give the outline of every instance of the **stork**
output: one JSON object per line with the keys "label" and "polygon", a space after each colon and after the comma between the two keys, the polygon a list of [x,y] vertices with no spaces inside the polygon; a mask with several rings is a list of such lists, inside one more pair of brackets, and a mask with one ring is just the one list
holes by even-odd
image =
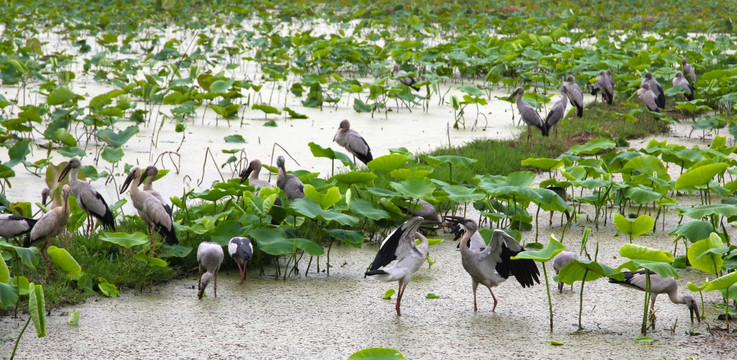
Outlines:
{"label": "stork", "polygon": [[420,91],[420,88],[413,86],[416,82],[415,78],[411,76],[407,76],[407,72],[401,70],[399,64],[395,64],[392,72],[392,76],[398,79],[400,83],[409,87],[418,92]]}
{"label": "stork", "polygon": [[602,99],[611,105],[613,100],[613,84],[611,76],[611,70],[600,70],[592,89],[591,95],[597,95],[600,90],[602,93]]}
{"label": "stork", "polygon": [[[559,274],[561,269],[573,260],[578,258],[577,254],[573,252],[567,251],[562,251],[556,255],[553,260],[553,267],[556,274]],[[564,282],[558,282],[559,293],[562,293],[564,285]]]}
{"label": "stork", "polygon": [[72,188],[66,184],[62,187],[62,201],[61,205],[54,208],[40,217],[31,230],[29,235],[24,242],[24,247],[36,246],[40,246],[41,253],[47,264],[46,277],[51,273],[51,267],[49,257],[46,250],[50,244],[50,240],[63,232],[69,219],[70,211],[68,198]]}
{"label": "stork", "polygon": [[346,118],[340,122],[339,127],[333,139],[333,140],[353,154],[354,158],[354,163],[356,157],[365,164],[374,159],[373,158],[369,145],[361,135],[350,127],[350,123]]}
{"label": "stork", "polygon": [[291,201],[298,198],[305,198],[304,191],[303,192],[304,187],[303,183],[295,175],[287,173],[285,167],[285,160],[283,156],[279,156],[277,159],[278,174],[277,179],[277,186],[283,190],[288,200]]}
{"label": "stork", "polygon": [[157,191],[153,188],[152,184],[158,175],[158,170],[154,165],[149,166],[143,171],[141,181],[144,185],[142,190],[154,196],[163,205],[170,217],[172,216],[172,210],[171,206],[167,200]]}
{"label": "stork", "polygon": [[[375,277],[382,281],[398,281],[397,301],[395,307],[398,316],[401,316],[400,306],[405,289],[412,276],[421,266],[425,261],[428,254],[428,239],[416,231],[425,219],[420,216],[415,216],[406,221],[389,235],[382,243],[368,271],[364,275]],[[385,267],[395,260],[397,260],[391,267]],[[416,245],[415,238],[420,239],[420,244]]]}
{"label": "stork", "polygon": [[[678,285],[675,279],[671,278],[664,278],[650,271],[650,291],[652,295],[651,304],[651,312],[653,308],[658,294],[667,294],[671,302],[675,304],[685,304],[689,309],[692,324],[695,316],[700,324],[700,317],[697,303],[694,297],[690,295],[678,295]],[[644,268],[635,272],[625,271],[624,273],[625,277],[623,282],[610,278],[609,283],[616,283],[631,287],[641,291],[646,291],[646,274]],[[653,320],[653,328],[655,318],[654,313],[650,313]]]}
{"label": "stork", "polygon": [[687,100],[690,101],[694,100],[694,95],[693,88],[689,81],[684,77],[682,72],[678,71],[675,76],[672,80],[672,84],[674,87],[679,86],[684,90],[684,95]]}
{"label": "stork", "polygon": [[169,245],[174,245],[178,243],[171,215],[171,209],[167,210],[162,202],[149,192],[142,191],[138,188],[143,178],[143,174],[140,168],[136,166],[131,169],[128,176],[122,185],[120,191],[121,194],[130,187],[130,193],[131,199],[141,218],[148,227],[151,243],[151,249],[153,250],[154,234],[153,230],[158,231]]}
{"label": "stork", "polygon": [[583,108],[583,96],[582,92],[580,88],[575,81],[575,77],[572,75],[568,75],[563,85],[566,89],[568,98],[571,105],[577,109],[577,117],[581,118],[583,115],[584,106]]}
{"label": "stork", "polygon": [[506,280],[510,274],[514,276],[523,288],[533,286],[535,281],[539,284],[539,271],[534,261],[529,259],[510,260],[510,258],[525,250],[513,237],[501,230],[494,230],[489,244],[481,250],[469,246],[469,242],[478,227],[474,220],[452,216],[445,219],[452,222],[456,222],[463,226],[466,231],[461,240],[460,244],[462,265],[471,277],[474,296],[474,311],[478,311],[476,291],[479,284],[486,286],[489,290],[494,301],[492,312],[494,312],[498,302],[491,288],[497,286]]}
{"label": "stork", "polygon": [[78,173],[81,166],[81,161],[77,158],[72,158],[63,170],[57,180],[60,183],[69,173],[69,184],[72,192],[76,198],[78,206],[88,215],[88,234],[92,231],[92,217],[96,218],[102,225],[105,228],[115,231],[115,221],[112,212],[101,194],[97,191],[88,183],[78,179]]}
{"label": "stork", "polygon": [[683,74],[685,74],[689,78],[692,85],[696,82],[697,78],[693,66],[688,63],[686,58],[681,58],[682,64],[682,68]]}
{"label": "stork", "polygon": [[640,88],[637,93],[638,97],[640,98],[648,109],[648,110],[659,113],[660,109],[657,103],[657,97],[650,87],[650,83],[642,83]]}
{"label": "stork", "polygon": [[204,295],[205,290],[210,280],[214,277],[214,297],[217,297],[217,276],[224,257],[222,246],[220,244],[212,242],[201,242],[197,251],[197,260],[199,264],[199,272],[200,276],[198,284],[198,298],[201,300]]}
{"label": "stork", "polygon": [[545,126],[545,124],[537,111],[528,103],[522,100],[525,91],[523,87],[519,87],[509,96],[507,100],[511,100],[516,94],[516,104],[523,121],[528,125],[528,144],[530,143],[531,135],[531,127],[534,126],[540,129],[543,136],[548,136],[548,130]]}
{"label": "stork", "polygon": [[262,187],[273,188],[273,186],[267,181],[259,179],[259,175],[262,168],[262,164],[260,160],[254,158],[249,164],[247,168],[240,172],[241,184],[247,179],[249,180],[249,184],[253,186],[257,189]]}
{"label": "stork", "polygon": [[560,89],[562,96],[562,98],[554,104],[550,111],[548,112],[545,123],[545,127],[548,131],[553,127],[557,139],[557,124],[562,120],[565,115],[565,110],[567,106],[568,99],[567,98],[567,91],[566,87],[561,87]]}
{"label": "stork", "polygon": [[229,254],[238,266],[240,273],[240,284],[243,284],[246,276],[246,270],[248,261],[253,257],[253,246],[251,240],[245,237],[234,237],[229,241],[228,248]]}
{"label": "stork", "polygon": [[641,86],[644,84],[648,84],[650,90],[654,93],[656,100],[655,102],[658,108],[665,109],[665,105],[666,101],[664,92],[662,87],[657,80],[655,80],[651,72],[647,72],[645,75],[645,79],[641,80]]}
{"label": "stork", "polygon": [[9,239],[17,237],[26,234],[26,238],[28,238],[31,231],[37,220],[28,218],[14,214],[0,214],[0,236]]}

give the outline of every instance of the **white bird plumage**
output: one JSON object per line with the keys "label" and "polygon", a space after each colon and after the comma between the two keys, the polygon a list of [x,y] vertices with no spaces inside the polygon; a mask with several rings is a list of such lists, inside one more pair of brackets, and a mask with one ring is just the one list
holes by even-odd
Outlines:
{"label": "white bird plumage", "polygon": [[[406,221],[391,233],[382,243],[369,269],[365,275],[374,277],[382,281],[398,281],[397,299],[395,307],[397,316],[401,316],[400,306],[405,289],[412,276],[422,265],[425,261],[428,253],[428,240],[417,231],[424,220],[422,216],[415,216]],[[415,237],[420,240],[419,246],[415,242]],[[387,267],[393,260],[397,261],[391,266]]]}
{"label": "white bird plumage", "polygon": [[220,244],[212,242],[201,242],[198,247],[197,254],[197,260],[199,264],[199,273],[200,275],[198,283],[198,298],[201,299],[204,295],[205,290],[210,281],[214,276],[214,297],[217,297],[217,276],[224,257],[222,246]]}

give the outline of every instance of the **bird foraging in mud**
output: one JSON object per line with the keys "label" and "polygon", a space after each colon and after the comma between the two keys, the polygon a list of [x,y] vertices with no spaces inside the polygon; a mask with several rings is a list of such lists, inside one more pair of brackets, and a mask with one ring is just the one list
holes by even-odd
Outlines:
{"label": "bird foraging in mud", "polygon": [[522,287],[531,287],[536,281],[539,285],[539,270],[533,260],[527,259],[514,260],[510,258],[525,250],[513,237],[501,230],[494,230],[489,244],[482,249],[478,249],[469,244],[473,234],[477,232],[478,226],[474,220],[453,216],[448,216],[445,221],[458,223],[464,227],[466,231],[461,239],[460,246],[462,265],[472,279],[472,286],[474,297],[474,311],[478,311],[476,294],[478,285],[481,284],[488,288],[494,301],[492,312],[494,312],[498,302],[491,288],[497,286],[506,280],[510,275],[514,275],[517,280]]}
{"label": "bird foraging in mud", "polygon": [[82,164],[78,158],[72,158],[64,168],[56,181],[61,182],[69,173],[69,183],[72,193],[76,197],[78,206],[88,215],[88,235],[92,230],[92,217],[96,218],[104,228],[115,231],[115,223],[114,216],[108,205],[100,193],[96,190],[88,183],[78,179],[78,174]]}
{"label": "bird foraging in mud", "polygon": [[204,295],[205,290],[210,281],[214,276],[214,297],[217,297],[217,276],[224,257],[223,249],[220,244],[212,242],[201,242],[197,251],[197,260],[199,264],[199,273],[200,275],[198,283],[198,298],[201,299]]}
{"label": "bird foraging in mud", "polygon": [[[417,231],[425,219],[418,215],[406,221],[391,233],[382,243],[369,269],[365,275],[374,277],[382,281],[398,281],[397,299],[395,307],[397,316],[401,316],[400,306],[405,289],[412,276],[426,260],[429,244],[427,239]],[[420,239],[420,244],[416,245],[415,238]],[[393,260],[397,261],[391,266],[387,267]]]}
{"label": "bird foraging in mud", "polygon": [[[656,299],[659,294],[667,294],[671,302],[675,304],[685,304],[689,309],[692,324],[695,316],[699,323],[701,320],[696,299],[690,295],[678,295],[678,284],[674,278],[663,278],[655,273],[649,272],[650,281],[651,301],[650,307],[651,311],[652,326],[654,329],[654,324],[655,318],[653,310]],[[623,272],[625,277],[623,281],[610,278],[608,282],[621,284],[642,291],[646,291],[646,270],[642,269],[635,272],[627,271]]]}
{"label": "bird foraging in mud", "polygon": [[245,237],[234,237],[229,241],[228,248],[229,255],[233,258],[240,271],[240,285],[245,281],[247,265],[248,261],[253,257],[253,246],[251,240]]}
{"label": "bird foraging in mud", "polygon": [[374,159],[373,158],[369,145],[361,135],[356,131],[350,128],[350,123],[346,118],[340,122],[339,127],[333,139],[333,141],[348,150],[354,157],[354,163],[356,157],[365,164]]}
{"label": "bird foraging in mud", "polygon": [[534,126],[541,130],[543,136],[548,136],[548,130],[538,112],[529,104],[522,99],[525,91],[523,87],[518,87],[506,100],[510,100],[516,96],[516,104],[523,121],[528,125],[528,144],[530,143],[531,137],[531,127]]}

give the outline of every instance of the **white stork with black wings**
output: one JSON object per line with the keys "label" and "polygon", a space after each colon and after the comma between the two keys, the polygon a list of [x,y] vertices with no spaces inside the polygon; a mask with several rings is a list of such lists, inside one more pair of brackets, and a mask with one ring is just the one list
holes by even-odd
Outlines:
{"label": "white stork with black wings", "polygon": [[[428,239],[416,231],[425,219],[420,216],[415,216],[405,222],[395,230],[383,241],[379,250],[369,270],[364,273],[368,276],[373,276],[382,281],[399,281],[397,300],[395,308],[398,316],[401,316],[400,306],[404,291],[413,274],[420,268],[425,261],[428,254]],[[420,239],[420,244],[416,245],[415,238]],[[394,266],[385,267],[395,260]]]}
{"label": "white stork with black wings", "polygon": [[471,276],[474,296],[474,311],[477,311],[476,289],[480,283],[489,289],[494,301],[493,313],[498,302],[491,288],[497,286],[506,280],[510,275],[514,275],[517,280],[523,288],[532,286],[536,281],[539,285],[539,271],[534,261],[529,259],[510,260],[510,258],[525,250],[513,237],[501,230],[494,230],[490,242],[485,248],[479,249],[469,246],[470,240],[478,227],[474,220],[457,217],[445,217],[448,221],[460,223],[466,230],[460,244],[462,264],[464,268]]}

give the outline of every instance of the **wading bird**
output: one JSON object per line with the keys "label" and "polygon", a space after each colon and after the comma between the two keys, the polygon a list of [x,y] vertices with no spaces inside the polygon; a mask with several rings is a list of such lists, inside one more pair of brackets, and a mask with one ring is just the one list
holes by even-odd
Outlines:
{"label": "wading bird", "polygon": [[29,237],[27,237],[24,243],[24,247],[36,246],[40,248],[41,253],[47,264],[46,277],[51,273],[51,267],[49,257],[46,250],[50,244],[50,240],[63,232],[69,219],[70,211],[68,198],[71,191],[71,187],[65,184],[62,189],[62,201],[61,205],[52,209],[40,217],[32,229]]}
{"label": "wading bird", "polygon": [[415,78],[411,76],[407,76],[407,72],[401,70],[399,64],[395,64],[392,73],[392,77],[398,78],[397,80],[402,84],[407,86],[418,92],[420,91],[420,88],[413,86],[416,82]]}
{"label": "wading bird", "polygon": [[494,312],[498,302],[491,288],[497,286],[508,278],[511,273],[523,287],[533,286],[535,281],[539,284],[539,271],[534,261],[529,259],[510,260],[510,258],[525,250],[513,237],[501,230],[494,230],[489,244],[484,248],[480,250],[469,247],[469,242],[472,236],[477,230],[478,226],[474,220],[454,216],[445,218],[449,221],[460,223],[466,230],[460,244],[462,265],[471,277],[474,296],[474,311],[477,311],[477,298],[476,294],[478,285],[482,284],[489,289],[494,301],[492,312]]}
{"label": "wading bird", "polygon": [[333,141],[339,144],[353,154],[355,164],[355,158],[357,158],[365,164],[374,159],[373,158],[370,148],[366,141],[359,133],[352,129],[350,129],[350,123],[346,118],[340,122],[339,128],[334,136]]}
{"label": "wading bird", "polygon": [[92,217],[96,218],[102,225],[105,228],[115,231],[115,223],[112,212],[101,194],[97,191],[88,183],[78,179],[78,173],[81,166],[80,160],[73,157],[62,171],[57,181],[60,182],[69,174],[69,184],[72,192],[76,198],[78,206],[88,215],[88,234],[91,234],[92,228]]}
{"label": "wading bird", "polygon": [[143,172],[141,180],[143,184],[143,191],[144,191],[154,196],[157,200],[161,202],[164,207],[169,215],[172,216],[172,210],[171,206],[167,200],[157,191],[153,188],[152,183],[156,178],[158,174],[158,169],[154,166],[148,166]]}
{"label": "wading bird", "polygon": [[692,86],[687,79],[685,79],[682,72],[678,71],[672,81],[672,86],[680,86],[684,90],[684,94],[685,98],[689,101],[694,100],[694,95]]}
{"label": "wading bird", "polygon": [[565,115],[565,111],[567,106],[568,99],[567,98],[567,90],[564,86],[560,88],[562,98],[554,104],[550,111],[548,112],[545,123],[545,127],[548,132],[551,128],[554,129],[554,132],[557,139],[557,124],[562,120]]}
{"label": "wading bird", "polygon": [[600,90],[602,93],[602,99],[611,105],[613,100],[613,85],[612,81],[610,77],[611,71],[600,70],[592,89],[591,95],[597,95]]}
{"label": "wading bird", "polygon": [[303,189],[305,187],[299,178],[292,174],[287,174],[285,167],[285,159],[282,155],[277,158],[278,175],[277,178],[277,186],[283,190],[288,200],[291,201],[298,198],[303,198],[305,197]]}
{"label": "wading bird", "polygon": [[565,82],[563,86],[566,88],[567,94],[566,94],[569,100],[571,105],[577,109],[577,117],[581,118],[583,115],[584,106],[583,101],[583,96],[582,92],[580,88],[575,81],[575,77],[572,75],[568,75]]}
{"label": "wading bird", "polygon": [[242,184],[247,179],[249,180],[249,184],[253,186],[258,190],[262,187],[273,188],[273,186],[267,181],[259,179],[259,175],[262,168],[262,163],[257,159],[253,159],[249,164],[247,168],[243,170],[240,174],[241,182]]}
{"label": "wading bird", "polygon": [[134,206],[137,210],[139,215],[148,228],[151,244],[152,251],[154,247],[154,230],[159,232],[169,245],[174,245],[178,243],[170,211],[165,208],[161,201],[149,192],[142,191],[138,188],[143,178],[143,174],[140,168],[136,166],[131,169],[128,176],[122,185],[120,191],[121,194],[130,187],[130,196]]}
{"label": "wading bird", "polygon": [[648,84],[650,89],[654,94],[656,99],[655,102],[658,108],[665,109],[665,105],[666,101],[664,92],[662,87],[657,80],[655,80],[651,72],[647,72],[645,75],[645,79],[641,80],[641,85]]}
{"label": "wading bird", "polygon": [[[553,263],[553,267],[556,274],[559,274],[561,269],[573,260],[578,258],[577,254],[573,252],[567,251],[562,251],[554,257]],[[564,285],[564,282],[558,282],[559,293],[562,293]]]}
{"label": "wading bird", "polygon": [[198,298],[201,300],[204,295],[205,290],[210,280],[214,277],[214,297],[217,297],[217,276],[224,257],[223,249],[220,244],[212,242],[201,242],[197,251],[197,260],[199,264],[199,272],[200,276],[198,284]]}
{"label": "wading bird", "polygon": [[692,86],[692,88],[697,79],[693,66],[688,63],[686,58],[682,58],[682,70],[683,74],[688,77]]}
{"label": "wading bird", "polygon": [[[651,317],[654,325],[655,316],[652,312],[656,299],[659,294],[667,294],[671,302],[675,304],[685,304],[689,309],[692,324],[695,316],[700,324],[700,317],[697,303],[694,297],[690,295],[678,296],[678,285],[675,279],[671,278],[664,278],[650,271],[651,307]],[[646,277],[645,270],[642,269],[635,272],[625,271],[624,273],[625,277],[624,281],[620,281],[609,278],[609,283],[616,283],[624,285],[643,291],[646,289]]]}
{"label": "wading bird", "polygon": [[246,275],[247,262],[253,257],[253,246],[250,239],[245,237],[234,237],[229,241],[228,248],[229,254],[238,266],[240,273],[240,285],[244,282]]}
{"label": "wading bird", "polygon": [[26,238],[28,238],[30,232],[34,225],[36,224],[37,220],[28,218],[14,214],[0,214],[0,236],[9,239],[17,237],[26,234]]}
{"label": "wading bird", "polygon": [[637,93],[638,96],[649,110],[655,112],[660,112],[659,108],[657,104],[657,97],[651,89],[650,84],[646,83],[642,83],[640,88]]}
{"label": "wading bird", "polygon": [[[401,316],[400,306],[405,289],[412,276],[421,266],[425,261],[428,254],[428,240],[417,231],[425,219],[420,216],[415,216],[406,221],[389,235],[382,243],[379,250],[370,267],[364,274],[368,276],[373,276],[382,281],[398,281],[397,298],[395,308],[398,316]],[[390,267],[384,267],[390,264],[393,260],[398,260]],[[420,244],[416,245],[415,238],[420,239]]]}
{"label": "wading bird", "polygon": [[528,125],[528,144],[530,143],[531,137],[531,127],[534,126],[540,129],[543,136],[548,136],[548,130],[545,126],[545,124],[537,111],[529,104],[522,99],[525,91],[523,87],[518,87],[508,98],[510,101],[516,94],[516,104],[523,121]]}

